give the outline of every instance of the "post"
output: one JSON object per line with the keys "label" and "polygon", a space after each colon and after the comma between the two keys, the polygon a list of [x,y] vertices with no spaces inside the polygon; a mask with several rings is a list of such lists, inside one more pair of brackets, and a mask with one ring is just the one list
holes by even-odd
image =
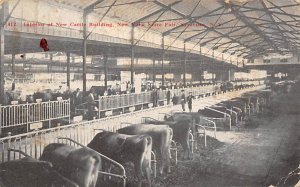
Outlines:
{"label": "post", "polygon": [[[4,29],[4,24],[6,17],[8,13],[8,2],[6,1],[5,0],[2,4],[2,8],[0,14],[0,108],[2,103],[3,105],[4,103],[4,99],[5,95],[4,84],[5,84],[4,79],[4,46],[5,48],[4,41],[4,34],[5,36]],[[2,121],[0,121],[0,135],[2,135]],[[0,115],[2,115],[2,111],[0,109]],[[2,120],[1,118],[0,116],[0,118]]]}
{"label": "post", "polygon": [[156,76],[155,65],[155,59],[153,59],[153,84],[156,80]]}
{"label": "post", "polygon": [[70,52],[67,52],[67,85],[69,89],[70,87]]}
{"label": "post", "polygon": [[186,43],[184,43],[184,66],[183,79],[184,87],[186,87],[186,59],[187,61],[186,57],[187,59],[186,50]]}
{"label": "post", "polygon": [[162,87],[164,87],[164,76],[165,78],[164,69],[164,64],[165,52],[164,37],[163,35],[162,40],[162,60],[161,58],[162,66],[161,65],[162,70],[161,68],[162,74]]}
{"label": "post", "polygon": [[104,80],[105,90],[107,90],[107,83],[108,79],[107,74],[107,66],[108,56],[107,51],[104,55],[104,77],[105,75]]}
{"label": "post", "polygon": [[201,61],[202,53],[201,45],[199,45],[200,59],[201,72],[200,81],[200,85],[202,83],[203,73],[203,68],[204,70],[203,65],[203,61]]}
{"label": "post", "polygon": [[15,77],[15,55],[13,52],[12,57],[12,75],[14,79]]}
{"label": "post", "polygon": [[82,76],[83,80],[83,93],[85,96],[87,92],[86,83],[86,62],[87,48],[86,50],[87,46],[87,25],[86,27],[87,21],[87,12],[84,11],[83,16],[83,21],[84,25],[83,30],[83,55],[82,53],[83,59],[83,73],[82,71],[83,78]]}
{"label": "post", "polygon": [[[0,26],[0,104],[4,104],[4,99],[5,95],[4,84],[5,84],[4,79],[4,46],[5,48],[4,41],[4,24],[6,17],[8,13],[8,2],[6,1],[5,0],[2,4],[2,8],[0,14],[1,25]],[[0,128],[1,130],[1,126],[0,124]]]}
{"label": "post", "polygon": [[132,26],[131,35],[131,64],[130,68],[131,74],[131,84],[133,87],[134,81],[134,26]]}
{"label": "post", "polygon": [[10,67],[12,67],[11,71],[12,71],[13,82],[12,83],[12,89],[14,92],[15,88],[15,55],[13,52],[12,57],[12,66]]}

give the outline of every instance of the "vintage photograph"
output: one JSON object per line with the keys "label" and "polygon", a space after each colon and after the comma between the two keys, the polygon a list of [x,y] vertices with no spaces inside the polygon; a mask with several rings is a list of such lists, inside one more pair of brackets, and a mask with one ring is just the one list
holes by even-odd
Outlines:
{"label": "vintage photograph", "polygon": [[300,187],[300,0],[0,0],[0,187]]}

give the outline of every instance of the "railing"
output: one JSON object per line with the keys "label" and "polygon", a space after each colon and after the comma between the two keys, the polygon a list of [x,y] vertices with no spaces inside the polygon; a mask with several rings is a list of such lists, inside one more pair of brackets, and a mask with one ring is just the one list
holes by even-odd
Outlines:
{"label": "railing", "polygon": [[[122,117],[126,117],[127,121],[131,123],[136,123],[140,122],[140,118],[136,117],[139,112],[123,114],[119,116],[115,117],[109,117],[95,120],[91,121],[79,122],[79,123],[62,126],[55,127],[26,133],[17,135],[0,138],[0,162],[3,162],[9,160],[6,155],[7,155],[7,149],[9,148],[18,149],[35,158],[40,157],[43,150],[46,145],[50,143],[54,142],[56,137],[67,137],[72,139],[84,145],[86,145],[93,139],[95,134],[94,129],[103,129],[108,131],[115,132],[119,129],[128,126],[121,123]],[[17,158],[21,158],[21,155],[12,154],[10,160],[13,160]]]}
{"label": "railing", "polygon": [[99,153],[92,149],[81,144],[70,138],[62,137],[57,137],[57,141],[60,143],[66,142],[64,143],[67,144],[68,144],[69,141],[69,145],[73,145],[79,147],[83,147],[83,148],[91,150],[97,153],[100,157],[102,161],[105,160],[105,161],[110,163],[114,165],[121,170],[121,174],[119,174],[109,173],[104,171],[98,170],[98,173],[101,173],[103,175],[108,175],[108,176],[117,178],[122,179],[123,187],[127,186],[126,185],[126,174],[124,166],[123,166],[119,163],[111,159],[106,156]]}
{"label": "railing", "polygon": [[[138,94],[128,94],[108,96],[99,97],[101,98],[95,101],[98,105],[98,109],[96,112],[99,119],[100,117],[100,113],[105,111],[109,111],[117,109],[123,109],[123,114],[125,108],[129,107],[133,107],[141,104],[143,110],[143,105],[153,103],[152,93],[153,94],[150,90],[150,92],[145,92]],[[170,90],[171,96],[175,94],[175,95],[180,97],[183,89],[185,94],[187,97],[190,91],[194,97],[198,97],[203,96],[219,93],[220,91],[220,84],[215,84],[213,85],[209,85],[197,86],[188,88],[180,89],[174,89]],[[158,104],[167,100],[167,90],[158,90]],[[84,103],[79,105],[75,108],[75,112],[81,114],[86,112],[88,103]],[[233,85],[240,85],[241,83],[246,84],[250,84],[259,85],[259,81],[248,81],[246,82],[234,82]]]}
{"label": "railing", "polygon": [[[228,114],[224,112],[208,107],[203,108],[206,109],[213,111],[217,113],[223,114],[224,116],[224,118],[225,122],[227,117],[229,120],[229,130],[231,130],[231,115]],[[216,118],[209,118],[211,117],[207,118],[211,120],[214,119],[218,119]],[[222,119],[221,117],[220,119]]]}
{"label": "railing", "polygon": [[47,102],[33,103],[21,104],[4,106],[0,106],[0,129],[11,127],[19,126],[23,125],[27,125],[27,131],[31,130],[30,129],[29,124],[47,121],[50,121],[56,119],[69,118],[70,123],[70,99],[66,100],[52,101]]}
{"label": "railing", "polygon": [[[133,107],[137,105],[141,105],[148,104],[153,102],[152,94],[154,94],[151,92],[142,92],[144,93],[136,94],[126,94],[120,95],[106,96],[100,97],[100,99],[95,101],[98,103],[98,111],[94,111],[98,113],[98,118],[100,118],[100,112],[113,110],[118,109],[123,109],[127,107]],[[182,90],[184,90],[186,97],[190,91],[195,96],[197,96],[204,95],[210,93],[214,93],[219,90],[219,85],[217,84],[215,85],[211,85],[194,87],[182,89],[172,89],[171,91],[173,95],[179,96],[182,94]],[[158,90],[158,103],[163,102],[167,100],[167,91],[165,90]],[[84,103],[76,107],[75,111],[77,114],[86,112],[88,103]]]}

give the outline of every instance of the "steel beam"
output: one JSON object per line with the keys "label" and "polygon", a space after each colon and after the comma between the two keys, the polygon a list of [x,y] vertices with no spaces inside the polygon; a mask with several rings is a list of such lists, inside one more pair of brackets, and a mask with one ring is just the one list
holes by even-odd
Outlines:
{"label": "steel beam", "polygon": [[155,63],[155,59],[153,59],[153,68],[152,66],[153,74],[153,84],[156,80],[156,74]]}
{"label": "steel beam", "polygon": [[[4,83],[5,85],[4,76],[4,49],[5,45],[4,40],[5,36],[4,25],[6,16],[7,18],[8,10],[8,3],[9,2],[5,1],[2,3],[2,7],[0,11],[0,19],[1,23],[0,28],[0,104],[4,104],[5,96]],[[0,136],[1,134],[1,122],[0,124]]]}
{"label": "steel beam", "polygon": [[131,29],[131,64],[130,68],[131,74],[131,84],[133,87],[134,81],[134,57],[135,53],[134,52],[135,47],[134,43],[135,45],[134,40],[134,26],[132,26]]}
{"label": "steel beam", "polygon": [[161,69],[162,67],[162,87],[164,87],[164,77],[165,79],[164,67],[165,53],[164,37],[165,36],[162,36],[162,56],[161,60],[162,64]]}
{"label": "steel beam", "polygon": [[67,52],[67,87],[70,88],[70,52]]}
{"label": "steel beam", "polygon": [[[178,15],[182,17],[187,17],[188,20],[190,20],[186,23],[192,23],[203,24],[194,19],[190,17],[188,17],[184,14],[172,8],[169,8],[169,10]],[[244,44],[239,41],[236,40],[227,34],[222,33],[213,28],[211,28],[213,32],[218,33],[216,34],[222,35],[222,36],[231,40],[236,43],[241,44],[239,45],[246,47],[250,47]],[[162,7],[163,7],[167,6],[166,5],[160,2],[157,1],[153,2]],[[204,27],[209,28],[208,26],[204,25],[203,25]]]}
{"label": "steel beam", "polygon": [[[162,8],[149,14],[141,18],[140,18],[132,23],[134,24],[132,25],[135,25],[142,22],[147,19],[156,15],[162,12],[164,12],[169,9],[165,8]],[[180,1],[176,1],[166,6],[171,7],[183,1],[181,0]]]}
{"label": "steel beam", "polygon": [[13,79],[15,79],[15,54],[12,54],[12,70],[11,68],[12,72]]}
{"label": "steel beam", "polygon": [[107,85],[108,79],[108,73],[107,69],[108,71],[107,66],[108,58],[108,54],[106,51],[104,54],[104,60],[103,58],[104,62],[104,82],[105,90],[107,90],[107,89],[108,83]]}
{"label": "steel beam", "polygon": [[87,48],[87,27],[86,25],[88,21],[87,20],[87,14],[88,13],[84,12],[83,17],[83,22],[85,26],[83,28],[83,46],[82,44],[83,50],[83,55],[82,53],[83,60],[82,69],[83,69],[82,73],[83,83],[83,91],[84,95],[87,95],[86,78],[86,64]]}
{"label": "steel beam", "polygon": [[184,87],[186,87],[186,64],[187,60],[186,47],[186,43],[184,43],[184,66],[183,79]]}
{"label": "steel beam", "polygon": [[98,0],[93,3],[84,8],[84,11],[88,14],[92,12],[95,8],[95,6],[96,6],[104,1],[105,0]]}
{"label": "steel beam", "polygon": [[[195,21],[210,14],[215,12],[224,8],[222,5],[221,7],[220,7],[209,12],[204,14],[201,16],[194,17],[190,16],[189,17],[184,15],[185,16],[181,16],[186,19],[187,18],[195,20]],[[175,27],[164,32],[163,35],[167,35],[171,33],[173,31],[178,29],[179,28],[184,26],[188,23],[190,23],[190,21],[183,23]],[[155,3],[161,6],[167,6],[161,3]]]}

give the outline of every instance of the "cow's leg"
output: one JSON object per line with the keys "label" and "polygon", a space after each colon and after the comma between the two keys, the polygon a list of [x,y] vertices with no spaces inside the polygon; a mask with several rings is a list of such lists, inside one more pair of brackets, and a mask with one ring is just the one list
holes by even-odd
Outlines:
{"label": "cow's leg", "polygon": [[162,163],[159,169],[160,176],[161,175],[163,175],[163,170],[165,166],[165,164],[163,160]]}
{"label": "cow's leg", "polygon": [[138,161],[134,163],[135,171],[135,173],[138,179],[138,187],[141,187],[142,185],[142,180],[143,174],[142,167],[139,162],[140,161]]}

